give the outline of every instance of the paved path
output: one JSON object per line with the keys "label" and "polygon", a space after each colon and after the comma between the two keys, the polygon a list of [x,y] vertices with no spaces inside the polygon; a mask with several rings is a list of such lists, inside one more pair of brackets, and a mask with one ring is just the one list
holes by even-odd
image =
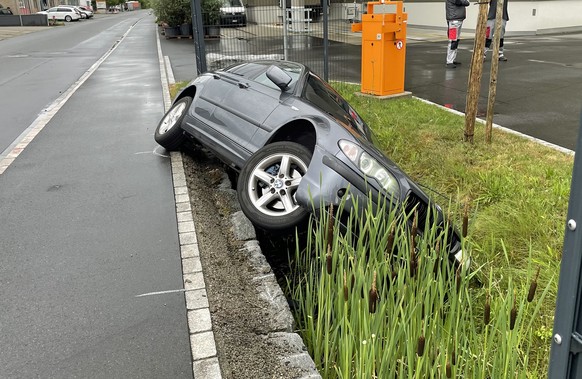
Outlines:
{"label": "paved path", "polygon": [[152,137],[154,129],[163,112],[163,104],[155,27],[152,16],[136,23],[114,50],[68,100],[44,128],[0,177],[0,287],[2,292],[0,314],[0,378],[71,378],[75,377],[110,378],[192,378],[192,367],[171,171],[169,158],[160,154]]}

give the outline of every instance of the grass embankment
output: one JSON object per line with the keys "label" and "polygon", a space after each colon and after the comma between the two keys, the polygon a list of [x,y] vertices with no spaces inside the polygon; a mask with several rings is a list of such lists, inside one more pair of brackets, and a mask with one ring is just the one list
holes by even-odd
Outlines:
{"label": "grass embankment", "polygon": [[[541,377],[546,376],[561,253],[573,161],[572,157],[517,136],[494,130],[492,145],[485,144],[483,126],[477,126],[474,145],[462,142],[464,119],[443,109],[412,99],[385,101],[353,95],[359,88],[349,85],[335,86],[376,132],[382,150],[416,181],[431,188],[438,194],[435,200],[445,208],[449,205],[451,219],[461,226],[462,210],[469,206],[468,236],[464,241],[464,249],[470,252],[473,262],[471,277],[479,277],[483,287],[470,286],[468,278],[459,280],[458,272],[435,276],[433,267],[439,264],[435,254],[440,237],[433,232],[416,241],[418,256],[410,253],[412,243],[405,233],[396,231],[395,253],[386,251],[390,227],[372,216],[364,217],[358,230],[367,242],[355,242],[335,231],[332,236],[323,225],[315,225],[307,250],[316,254],[298,254],[300,266],[293,280],[293,291],[303,307],[297,316],[306,344],[325,378],[462,377],[466,378]],[[372,286],[377,293],[373,313],[370,301]],[[538,288],[533,300],[529,293],[533,282]]]}

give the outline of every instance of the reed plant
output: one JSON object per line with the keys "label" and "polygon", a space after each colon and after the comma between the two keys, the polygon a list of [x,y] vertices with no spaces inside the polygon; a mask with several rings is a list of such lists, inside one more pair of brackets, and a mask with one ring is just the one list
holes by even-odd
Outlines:
{"label": "reed plant", "polygon": [[[293,269],[288,279],[288,289],[300,305],[296,311],[297,324],[310,353],[324,378],[538,378],[544,375],[531,359],[533,325],[550,285],[537,283],[539,273],[532,267],[526,271],[530,285],[525,286],[509,277],[502,288],[491,272],[483,275],[481,267],[471,267],[450,263],[446,249],[447,229],[428,224],[423,231],[414,232],[415,214],[403,214],[395,207],[387,207],[385,202],[377,206],[369,202],[363,206],[354,208],[347,219],[340,223],[341,206],[338,210],[321,208],[321,212],[310,220],[310,232],[304,249],[298,246],[291,265]],[[473,283],[479,274],[489,279],[480,286]],[[471,246],[464,240],[463,247],[469,253]]]}

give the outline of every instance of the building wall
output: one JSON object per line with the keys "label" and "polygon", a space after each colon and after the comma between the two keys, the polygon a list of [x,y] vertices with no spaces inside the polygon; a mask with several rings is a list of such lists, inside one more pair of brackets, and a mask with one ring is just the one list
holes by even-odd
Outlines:
{"label": "building wall", "polygon": [[5,8],[10,8],[14,15],[15,14],[19,14],[18,11],[19,7],[18,6],[18,1],[16,0],[0,0],[0,4]]}
{"label": "building wall", "polygon": [[[582,0],[509,0],[508,9],[510,20],[507,25],[506,31],[507,35],[542,34],[558,32],[582,31]],[[420,26],[446,29],[445,8],[445,0],[406,0],[403,7],[408,14],[408,24],[412,26]],[[260,23],[277,23],[278,16],[282,15],[280,5],[284,0],[242,0],[247,6],[247,12],[250,16],[249,21]],[[344,17],[346,7],[353,6],[354,2],[342,0],[330,0],[330,19],[339,19]],[[475,30],[479,7],[473,4],[476,0],[471,0],[472,5],[467,8],[467,18],[463,26],[466,30]],[[314,4],[321,4],[321,0],[303,0],[308,7]],[[357,0],[356,4],[361,7],[366,2]]]}
{"label": "building wall", "polygon": [[[509,0],[508,7],[508,12],[510,20],[506,25],[506,34],[540,34],[564,31],[582,31],[582,0],[557,0],[523,1]],[[405,10],[408,14],[408,24],[414,26],[422,26],[446,28],[445,9],[444,1],[435,2],[431,1],[418,2],[409,0],[405,2]],[[462,27],[475,30],[479,6],[472,5],[467,8],[467,18]]]}

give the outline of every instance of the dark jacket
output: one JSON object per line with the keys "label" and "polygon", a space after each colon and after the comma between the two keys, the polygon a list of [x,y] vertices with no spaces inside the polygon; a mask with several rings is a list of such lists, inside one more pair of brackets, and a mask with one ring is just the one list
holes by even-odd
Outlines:
{"label": "dark jacket", "polygon": [[465,7],[469,6],[470,4],[468,0],[446,0],[446,17],[447,21],[458,20],[464,20],[466,17],[466,11]]}
{"label": "dark jacket", "polygon": [[[497,0],[491,0],[488,15],[488,20],[493,20],[496,18],[496,14]],[[503,5],[503,14],[502,18],[507,21],[509,20],[508,12],[507,10],[508,0],[504,0]]]}

